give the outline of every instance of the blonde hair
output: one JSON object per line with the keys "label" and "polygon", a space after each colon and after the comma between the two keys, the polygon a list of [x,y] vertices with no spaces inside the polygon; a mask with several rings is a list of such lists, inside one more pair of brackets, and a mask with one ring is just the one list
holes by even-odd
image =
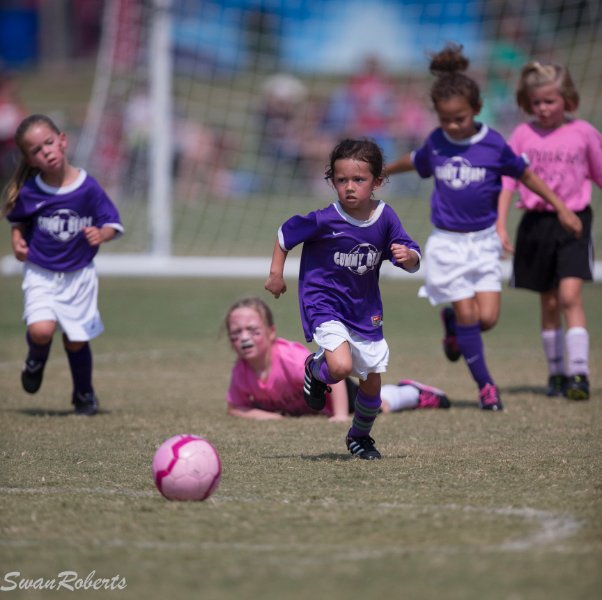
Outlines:
{"label": "blonde hair", "polygon": [[[27,180],[39,173],[39,169],[31,167],[26,161],[23,155],[15,171],[9,180],[2,193],[2,207],[0,210],[0,218],[5,217],[13,209],[20,191]],[[34,114],[25,118],[18,126],[15,133],[15,143],[23,153],[22,145],[24,136],[31,127],[38,124],[44,124],[57,134],[62,133],[56,125],[47,115]]]}
{"label": "blonde hair", "polygon": [[552,84],[556,85],[559,93],[565,101],[565,111],[572,112],[578,108],[580,98],[570,74],[567,68],[558,64],[543,64],[538,61],[534,61],[522,66],[518,87],[516,94],[516,99],[518,106],[528,114],[532,115],[533,111],[531,105],[530,95],[534,88]]}
{"label": "blonde hair", "polygon": [[224,325],[227,332],[230,333],[229,324],[229,320],[233,311],[240,308],[253,308],[260,316],[265,325],[269,327],[274,327],[274,320],[272,312],[268,305],[261,299],[257,297],[246,297],[238,300],[233,304],[231,305],[226,314],[224,321]]}

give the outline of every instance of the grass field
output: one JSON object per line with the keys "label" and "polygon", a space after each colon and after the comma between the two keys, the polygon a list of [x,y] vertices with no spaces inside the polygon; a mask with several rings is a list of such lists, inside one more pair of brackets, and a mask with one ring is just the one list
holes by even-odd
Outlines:
{"label": "grass field", "polygon": [[[93,597],[238,599],[381,598],[468,600],[595,600],[602,590],[602,438],[601,434],[602,286],[587,285],[585,297],[590,323],[593,394],[589,402],[576,403],[544,397],[545,368],[538,338],[537,296],[508,289],[503,296],[503,315],[497,328],[485,336],[489,363],[502,391],[506,411],[496,415],[476,409],[476,392],[464,365],[447,363],[441,351],[438,312],[416,296],[418,282],[384,281],[385,331],[393,355],[386,383],[410,376],[445,388],[453,404],[449,411],[419,411],[380,416],[373,431],[384,460],[372,463],[351,459],[343,444],[346,425],[312,417],[256,424],[226,416],[224,399],[232,356],[220,327],[225,308],[241,294],[263,294],[261,281],[101,279],[101,308],[107,331],[94,342],[96,387],[103,412],[95,418],[70,416],[70,384],[66,361],[57,335],[42,390],[34,397],[20,390],[19,373],[25,350],[20,278],[0,278],[0,420],[1,586],[7,586],[6,573],[20,571],[10,581],[57,578],[61,571],[76,571],[79,577],[125,578],[126,590],[88,593]],[[149,468],[155,448],[168,436],[185,432],[207,436],[220,451],[224,475],[215,496],[203,503],[175,503],[164,500],[154,488]],[[272,302],[281,336],[300,338],[300,328],[293,282],[288,294]],[[6,595],[17,598],[73,598],[72,592],[29,590]]]}

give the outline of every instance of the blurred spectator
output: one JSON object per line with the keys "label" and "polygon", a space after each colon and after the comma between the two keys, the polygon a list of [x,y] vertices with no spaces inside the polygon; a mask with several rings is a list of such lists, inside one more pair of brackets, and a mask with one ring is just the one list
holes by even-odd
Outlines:
{"label": "blurred spectator", "polygon": [[0,72],[0,184],[3,186],[11,176],[19,159],[20,154],[17,150],[15,143],[14,137],[16,129],[22,120],[28,114],[24,104],[19,97],[17,83],[13,75],[7,72]]}
{"label": "blurred spectator", "polygon": [[423,141],[437,125],[437,118],[430,106],[430,100],[424,91],[423,86],[416,83],[410,82],[399,86],[397,91],[391,128],[391,133],[396,141],[396,154],[405,153],[416,149],[422,145]]}
{"label": "blurred spectator", "polygon": [[350,137],[368,137],[374,139],[382,148],[386,156],[395,156],[395,142],[392,130],[394,123],[396,100],[395,87],[392,78],[386,74],[380,61],[376,56],[368,56],[364,62],[362,69],[359,73],[351,75],[345,85],[333,93],[323,126],[337,138]]}
{"label": "blurred spectator", "polygon": [[302,141],[303,127],[303,114],[307,97],[307,89],[301,80],[291,75],[285,74],[277,74],[268,78],[265,82],[262,89],[263,94],[261,106],[259,110],[260,145],[260,154],[271,161],[270,172],[273,173],[277,169],[286,168],[291,171],[293,176],[300,175],[299,171],[302,166],[304,152]]}
{"label": "blurred spectator", "polygon": [[514,97],[514,91],[516,87],[516,79],[522,66],[529,61],[530,55],[527,45],[526,39],[528,35],[523,26],[522,19],[517,16],[506,15],[500,18],[495,36],[489,44],[489,53],[485,65],[483,92],[484,102],[484,113],[481,117],[481,121],[491,123],[503,136],[508,136],[522,118]]}
{"label": "blurred spectator", "polygon": [[226,197],[232,193],[234,184],[233,175],[228,166],[233,143],[224,132],[218,132],[195,120],[180,117],[175,120],[174,137],[176,196],[179,200],[192,203],[207,194],[221,198]]}
{"label": "blurred spectator", "polygon": [[149,177],[149,146],[153,116],[150,96],[146,90],[141,87],[130,97],[125,105],[123,115],[123,129],[127,151],[127,167],[125,171],[124,191],[126,195],[143,195],[147,192]]}

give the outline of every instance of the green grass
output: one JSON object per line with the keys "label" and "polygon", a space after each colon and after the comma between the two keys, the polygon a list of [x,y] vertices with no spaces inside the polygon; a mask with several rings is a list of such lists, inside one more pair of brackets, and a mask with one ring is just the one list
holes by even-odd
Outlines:
{"label": "green grass", "polygon": [[[19,278],[0,278],[0,446],[2,454],[0,477],[0,586],[6,573],[19,570],[24,578],[55,579],[62,570],[76,571],[82,579],[94,570],[97,577],[126,577],[127,589],[96,595],[114,598],[292,599],[364,597],[463,600],[588,600],[600,597],[602,555],[600,373],[602,354],[601,286],[586,286],[585,299],[590,319],[593,396],[589,402],[575,403],[543,396],[545,369],[539,343],[537,296],[512,290],[504,291],[501,323],[485,337],[489,364],[501,387],[506,410],[496,415],[476,409],[476,392],[464,365],[447,363],[441,351],[438,312],[416,296],[418,283],[383,281],[387,337],[392,357],[386,383],[409,376],[444,387],[453,403],[450,411],[419,411],[380,416],[373,431],[385,459],[374,464],[351,459],[342,443],[347,426],[312,417],[256,424],[226,416],[224,396],[233,357],[220,330],[225,307],[242,294],[263,294],[261,281],[102,279],[100,301],[107,332],[94,342],[95,383],[103,411],[95,419],[69,415],[70,378],[57,335],[42,389],[35,397],[21,392],[18,374],[25,350]],[[155,448],[170,435],[187,432],[207,436],[221,452],[224,478],[214,496],[203,503],[166,502],[154,488],[149,468]],[[271,301],[281,336],[301,338],[295,291],[294,286],[279,301]],[[31,591],[10,595],[23,598],[72,598],[71,592]]]}

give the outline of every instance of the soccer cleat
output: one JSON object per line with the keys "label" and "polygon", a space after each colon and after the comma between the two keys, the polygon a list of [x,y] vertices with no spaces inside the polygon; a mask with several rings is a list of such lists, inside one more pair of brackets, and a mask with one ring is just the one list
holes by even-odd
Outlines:
{"label": "soccer cleat", "polygon": [[34,360],[36,359],[28,358],[25,362],[21,374],[21,380],[23,389],[28,393],[33,394],[37,392],[41,385],[45,366],[45,362]]}
{"label": "soccer cleat", "polygon": [[78,415],[92,416],[98,413],[98,400],[93,391],[84,393],[78,392],[74,392],[72,399],[72,403],[74,406],[74,413]]}
{"label": "soccer cleat", "polygon": [[555,397],[563,395],[567,379],[564,375],[560,374],[549,375],[546,395],[549,397]]}
{"label": "soccer cleat", "polygon": [[307,405],[315,411],[320,411],[325,407],[326,401],[326,392],[331,392],[331,388],[326,384],[316,378],[313,374],[310,367],[310,363],[314,355],[310,354],[305,361],[304,392],[304,398]]}
{"label": "soccer cleat", "polygon": [[365,460],[372,460],[381,459],[381,455],[374,445],[374,439],[369,436],[353,437],[348,435],[346,438],[346,444],[348,449],[352,455]]}
{"label": "soccer cleat", "polygon": [[435,387],[429,386],[410,379],[404,379],[399,382],[398,386],[410,385],[418,389],[419,393],[418,404],[416,408],[420,409],[429,408],[450,408],[450,401],[442,390]]}
{"label": "soccer cleat", "polygon": [[587,375],[583,374],[569,376],[567,377],[564,389],[564,395],[567,399],[574,400],[588,400],[590,396],[589,383]]}
{"label": "soccer cleat", "polygon": [[503,410],[503,406],[501,400],[498,389],[494,384],[488,383],[479,391],[479,407],[484,410],[499,411]]}
{"label": "soccer cleat", "polygon": [[444,353],[448,360],[454,362],[458,361],[461,356],[461,352],[458,346],[454,328],[454,322],[455,318],[453,308],[449,307],[445,307],[440,314],[445,331],[445,335],[442,341]]}

